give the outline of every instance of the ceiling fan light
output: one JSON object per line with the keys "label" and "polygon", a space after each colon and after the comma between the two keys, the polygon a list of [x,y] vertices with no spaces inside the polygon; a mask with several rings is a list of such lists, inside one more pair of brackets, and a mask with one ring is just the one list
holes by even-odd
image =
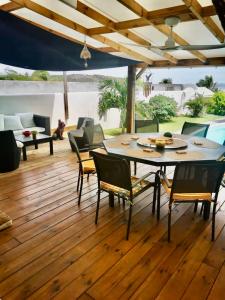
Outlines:
{"label": "ceiling fan light", "polygon": [[170,48],[175,46],[175,41],[174,40],[170,35],[167,40],[165,42],[165,47],[166,47]]}

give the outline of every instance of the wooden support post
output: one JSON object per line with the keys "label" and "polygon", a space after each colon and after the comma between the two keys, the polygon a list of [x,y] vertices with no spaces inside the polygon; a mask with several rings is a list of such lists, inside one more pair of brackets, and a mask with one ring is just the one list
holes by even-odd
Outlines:
{"label": "wooden support post", "polygon": [[65,117],[65,121],[67,121],[69,117],[68,104],[68,90],[67,79],[67,75],[65,71],[63,73],[64,89],[64,107]]}
{"label": "wooden support post", "polygon": [[126,117],[127,129],[127,133],[133,133],[134,131],[134,124],[135,106],[135,91],[136,73],[136,67],[134,66],[128,66],[128,80],[127,89],[128,87],[127,96],[127,113]]}

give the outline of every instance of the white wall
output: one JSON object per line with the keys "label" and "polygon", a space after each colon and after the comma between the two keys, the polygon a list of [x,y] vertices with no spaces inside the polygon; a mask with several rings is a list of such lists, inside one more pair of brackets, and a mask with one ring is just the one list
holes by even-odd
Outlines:
{"label": "white wall", "polygon": [[[31,112],[42,115],[50,116],[51,120],[51,128],[57,128],[58,119],[65,120],[64,111],[64,101],[62,93],[50,93],[44,94],[6,95],[0,95],[0,113],[8,115],[20,112]],[[90,92],[72,92],[68,93],[69,119],[66,125],[76,125],[79,117],[90,117],[94,118],[95,123],[101,123],[104,129],[110,128],[114,128],[119,127],[119,123],[120,115],[118,109],[111,109],[103,119],[99,121],[98,112],[98,108],[99,92]]]}

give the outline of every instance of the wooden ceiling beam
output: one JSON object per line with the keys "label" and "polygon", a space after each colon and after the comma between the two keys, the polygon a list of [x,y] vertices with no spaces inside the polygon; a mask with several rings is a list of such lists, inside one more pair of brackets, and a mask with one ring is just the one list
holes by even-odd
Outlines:
{"label": "wooden ceiling beam", "polygon": [[[30,0],[12,0],[12,2],[17,4],[21,6],[21,7],[25,7],[43,16],[61,24],[65,26],[81,33],[85,35],[89,35],[88,34],[87,28],[69,19],[61,15]],[[113,48],[117,51],[119,52],[123,52],[137,60],[143,61],[149,64],[153,64],[153,61],[147,57],[139,53],[117,43],[111,40],[100,35],[94,37],[94,39],[98,40],[98,41],[102,42],[108,46]]]}
{"label": "wooden ceiling beam", "polygon": [[[119,2],[132,11],[136,14],[137,14],[137,16],[141,9],[141,7],[143,11],[141,17],[142,17],[148,13],[142,6],[133,0],[128,0],[130,1],[124,0],[118,0],[118,2]],[[168,26],[164,25],[156,25],[153,23],[148,19],[146,19],[149,23],[149,25],[151,25],[158,29],[160,32],[167,36],[171,35],[170,34],[170,30]],[[190,44],[181,37],[178,34],[174,33],[173,36],[174,39],[176,43],[177,43],[180,45],[188,45]],[[198,51],[189,51],[201,61],[204,62],[206,61],[206,57]],[[135,6],[134,4],[135,2]]]}
{"label": "wooden ceiling beam", "polygon": [[[139,18],[125,21],[117,22],[115,24],[115,29],[117,30],[132,29],[141,27],[148,26],[150,21],[154,23],[154,25],[159,25],[164,24],[164,19],[169,16],[171,16],[171,12],[170,8],[166,9],[161,9],[148,12],[148,16],[147,19],[143,18]],[[197,18],[194,14],[190,12],[186,5],[180,5],[182,6],[177,6],[173,7],[173,11],[174,15],[179,15],[181,22],[191,21],[193,20],[197,20]],[[105,34],[113,32],[112,30],[104,26],[102,27],[93,28],[89,29],[89,31],[90,35],[99,34]],[[209,17],[217,14],[213,5],[208,5],[210,6],[203,7],[202,10],[202,16],[205,17]]]}
{"label": "wooden ceiling beam", "polygon": [[190,10],[205,26],[217,39],[220,42],[224,42],[225,35],[224,34],[222,31],[213,20],[211,17],[204,17],[203,14],[202,7],[197,0],[183,0],[183,1],[185,4]]}
{"label": "wooden ceiling beam", "polygon": [[[116,27],[116,23],[111,20],[88,6],[84,4],[79,1],[77,1],[77,6],[76,10],[92,19],[96,20],[100,23],[104,25],[108,28],[114,32],[118,32],[115,27]],[[120,34],[132,41],[140,45],[144,46],[148,46],[151,44],[136,34],[128,30],[123,30],[118,33]],[[161,51],[162,52],[157,51],[157,54],[169,60],[173,63],[176,63],[177,60],[173,56],[168,53]],[[90,35],[90,31],[86,31],[88,32],[86,33]],[[91,35],[95,38],[96,38],[96,35]],[[152,52],[156,52],[156,51],[153,50]]]}
{"label": "wooden ceiling beam", "polygon": [[[224,66],[225,64],[225,57],[217,57],[213,58],[208,58],[206,62],[204,63],[200,61],[197,59],[179,59],[176,65],[171,64],[170,62],[166,60],[156,61],[149,67],[154,68],[168,68],[185,67],[190,68],[195,67],[214,66]],[[136,66],[137,68],[141,68],[145,67],[145,65],[147,64],[141,63]]]}
{"label": "wooden ceiling beam", "polygon": [[7,3],[3,5],[0,6],[0,10],[6,11],[7,12],[11,12],[16,10],[20,8],[21,8],[21,6],[13,2],[8,2],[10,3]]}

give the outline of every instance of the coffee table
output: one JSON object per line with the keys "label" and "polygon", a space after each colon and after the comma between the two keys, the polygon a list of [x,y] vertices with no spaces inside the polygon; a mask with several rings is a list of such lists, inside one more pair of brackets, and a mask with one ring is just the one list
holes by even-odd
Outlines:
{"label": "coffee table", "polygon": [[53,155],[53,141],[52,137],[44,134],[39,133],[38,135],[37,133],[36,139],[32,139],[34,138],[32,136],[26,137],[23,135],[19,135],[15,137],[16,140],[22,142],[24,146],[23,146],[22,150],[23,154],[23,160],[25,161],[27,160],[27,156],[26,147],[29,146],[34,145],[36,150],[37,148],[38,150],[38,145],[44,143],[49,143],[50,153],[50,155]]}

